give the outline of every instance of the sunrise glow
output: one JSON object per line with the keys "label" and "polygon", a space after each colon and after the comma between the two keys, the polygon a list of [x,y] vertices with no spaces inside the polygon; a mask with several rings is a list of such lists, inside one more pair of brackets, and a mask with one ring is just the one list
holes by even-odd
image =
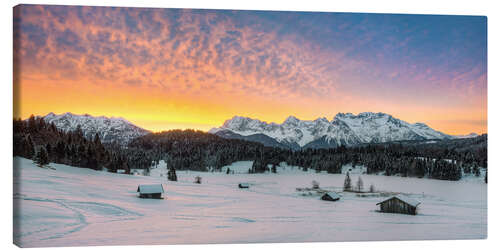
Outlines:
{"label": "sunrise glow", "polygon": [[179,128],[209,129],[218,126],[235,115],[246,116],[269,122],[280,123],[291,114],[301,119],[332,118],[339,112],[384,112],[409,122],[424,122],[434,129],[450,134],[487,133],[486,17],[468,16],[379,15],[328,13],[270,12],[128,8],[77,7],[23,5],[15,8],[14,19],[15,104],[14,117],[28,118],[31,114],[44,115],[50,112],[99,115],[122,117],[146,129],[157,131]]}

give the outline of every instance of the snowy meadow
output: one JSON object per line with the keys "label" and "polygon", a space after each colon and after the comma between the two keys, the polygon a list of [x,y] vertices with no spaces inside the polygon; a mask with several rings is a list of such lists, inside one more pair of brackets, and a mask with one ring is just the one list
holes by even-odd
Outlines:
{"label": "snowy meadow", "polygon": [[[376,196],[362,197],[350,192],[342,192],[345,174],[316,173],[312,170],[305,172],[298,168],[280,165],[276,173],[250,174],[245,173],[253,162],[235,162],[218,172],[177,171],[178,182],[166,181],[166,166],[161,164],[151,170],[150,176],[117,174],[50,163],[54,169],[39,168],[29,159],[14,157],[14,242],[23,247],[100,245],[157,244],[247,243],[394,240],[447,239],[478,239],[487,237],[487,186],[480,177],[463,178],[459,181],[448,181],[390,176],[368,175],[353,170],[350,177],[355,181],[361,175],[366,189],[373,183],[377,191],[394,192],[421,202],[416,216],[399,214],[379,213],[376,204],[388,197]],[[310,187],[313,180],[317,181],[322,189],[339,192],[342,197],[338,202],[323,201],[314,193],[305,195],[295,189]],[[165,191],[163,200],[139,199],[136,191],[139,184],[163,184]],[[236,186],[242,182],[250,183],[250,189],[240,189]],[[202,184],[192,183],[197,175],[201,177]],[[235,174],[226,174],[227,167]]]}

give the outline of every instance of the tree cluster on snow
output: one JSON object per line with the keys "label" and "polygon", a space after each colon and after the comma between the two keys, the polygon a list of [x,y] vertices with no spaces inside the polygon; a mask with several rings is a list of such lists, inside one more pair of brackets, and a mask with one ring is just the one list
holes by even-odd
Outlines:
{"label": "tree cluster on snow", "polygon": [[35,155],[34,160],[35,164],[40,167],[44,167],[45,165],[49,164],[49,161],[48,154],[45,148],[43,147],[41,147]]}
{"label": "tree cluster on snow", "polygon": [[258,143],[239,140],[224,139],[215,135],[204,132],[192,130],[173,130],[151,134],[134,139],[128,146],[128,150],[133,150],[145,153],[149,158],[159,160],[164,159],[169,167],[173,167],[178,170],[188,170],[207,171],[210,169],[219,170],[224,166],[240,160],[253,160],[256,154],[263,146]]}
{"label": "tree cluster on snow", "polygon": [[480,172],[480,168],[487,168],[486,136],[482,136],[465,140],[461,138],[459,146],[457,142],[444,142],[440,144],[431,146],[425,145],[383,144],[378,144],[347,148],[343,146],[333,149],[311,149],[289,152],[284,158],[288,165],[299,166],[305,170],[309,168],[318,171],[322,171],[326,170],[329,173],[341,173],[342,166],[348,164],[365,166],[367,170],[367,174],[382,173],[388,176],[397,175],[405,177],[423,177],[446,180],[459,180],[462,176],[462,172],[467,174],[472,173],[479,177]]}
{"label": "tree cluster on snow", "polygon": [[[110,167],[109,165],[113,159],[113,153],[108,150],[102,145],[97,134],[93,140],[89,140],[84,137],[81,128],[71,132],[64,132],[58,129],[52,124],[48,124],[42,119],[32,116],[26,121],[14,120],[14,155],[34,159],[37,164],[40,160],[40,154],[43,152],[49,162],[58,163],[99,170],[103,167]],[[34,155],[36,147],[38,148],[36,156]]]}

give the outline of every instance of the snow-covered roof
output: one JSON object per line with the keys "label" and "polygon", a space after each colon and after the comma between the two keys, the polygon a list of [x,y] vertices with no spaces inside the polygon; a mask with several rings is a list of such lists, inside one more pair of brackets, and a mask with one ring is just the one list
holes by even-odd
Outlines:
{"label": "snow-covered roof", "polygon": [[410,205],[415,207],[419,205],[421,203],[417,201],[407,197],[400,195],[396,195],[378,203],[376,204],[379,205],[379,204],[392,199],[395,198],[400,200]]}
{"label": "snow-covered roof", "polygon": [[327,195],[334,199],[340,199],[340,195],[335,192],[327,192],[326,195]]}
{"label": "snow-covered roof", "polygon": [[152,185],[139,185],[137,191],[143,194],[161,193],[165,193],[164,192],[162,184],[156,184]]}

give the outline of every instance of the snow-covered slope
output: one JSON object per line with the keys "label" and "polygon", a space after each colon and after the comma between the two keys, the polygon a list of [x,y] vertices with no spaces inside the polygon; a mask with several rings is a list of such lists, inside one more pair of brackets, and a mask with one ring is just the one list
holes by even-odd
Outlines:
{"label": "snow-covered slope", "polygon": [[63,114],[57,115],[53,113],[50,113],[43,117],[45,122],[54,124],[57,128],[67,132],[76,130],[79,125],[83,133],[86,138],[92,139],[95,135],[97,133],[103,143],[117,142],[119,144],[124,145],[134,138],[148,134],[150,132],[137,126],[122,118],[117,118],[113,117],[109,118],[103,116],[95,117],[87,114],[83,115],[76,115],[68,112]]}
{"label": "snow-covered slope", "polygon": [[377,113],[366,112],[356,115],[349,113],[339,113],[330,121],[325,118],[319,118],[312,121],[300,120],[292,116],[288,117],[282,124],[268,123],[255,119],[237,116],[225,122],[221,127],[212,129],[209,132],[220,135],[225,132],[230,131],[242,136],[249,136],[257,134],[263,134],[279,142],[292,148],[297,147],[334,147],[340,145],[354,145],[362,143],[373,143],[406,140],[447,139],[452,139],[454,137],[435,130],[422,123],[417,123],[411,124],[384,113]]}
{"label": "snow-covered slope", "polygon": [[[341,174],[314,173],[280,164],[277,174],[238,174],[251,166],[251,162],[237,162],[229,167],[237,173],[213,172],[177,171],[178,181],[172,182],[152,171],[150,176],[137,176],[111,173],[50,163],[55,170],[39,168],[30,160],[14,156],[13,217],[15,221],[13,233],[14,241],[18,246],[27,247],[83,246],[106,245],[240,243],[363,241],[372,240],[474,239],[487,238],[487,186],[479,177],[466,182],[370,175],[360,175],[365,184],[365,191],[372,183],[378,191],[395,192],[420,202],[418,216],[378,213],[376,204],[388,197],[359,197],[355,193],[341,193],[345,176]],[[322,189],[340,192],[343,198],[336,202],[321,201],[318,196],[303,196],[295,188],[311,187],[312,180],[319,182]],[[139,199],[136,190],[140,184],[163,184],[166,200]],[[250,189],[240,189],[236,186],[242,182],[250,183]],[[193,184],[195,175],[202,177],[202,184]],[[354,168],[350,173],[353,181],[359,180]]]}

